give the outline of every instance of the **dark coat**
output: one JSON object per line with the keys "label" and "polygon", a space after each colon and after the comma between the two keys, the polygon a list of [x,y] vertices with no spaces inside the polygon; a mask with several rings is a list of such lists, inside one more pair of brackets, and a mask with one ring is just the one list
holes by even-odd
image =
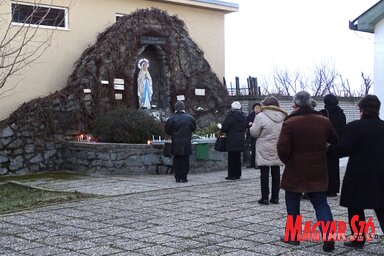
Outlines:
{"label": "dark coat", "polygon": [[253,111],[248,114],[246,120],[247,118],[247,123],[252,122],[253,124],[256,114],[256,113],[257,112]]}
{"label": "dark coat", "polygon": [[192,154],[192,150],[191,145],[192,134],[196,128],[196,123],[194,118],[190,115],[183,112],[176,112],[174,116],[168,119],[165,125],[165,130],[166,134],[171,135],[172,143],[172,155],[188,155]]}
{"label": "dark coat", "polygon": [[331,106],[325,105],[325,109],[321,110],[320,112],[325,116],[329,118],[339,137],[340,139],[346,126],[346,117],[342,109],[338,106]]}
{"label": "dark coat", "polygon": [[340,142],[336,145],[332,145],[328,151],[338,157],[344,157],[349,156],[346,172],[343,181],[340,200],[340,205],[353,208],[362,209],[384,209],[384,122],[377,117],[373,118],[364,116],[359,120],[348,123]]}
{"label": "dark coat", "polygon": [[244,146],[245,142],[245,133],[248,126],[245,113],[240,110],[230,110],[227,114],[224,121],[222,125],[221,132],[226,133],[227,141],[227,151],[243,151]]}
{"label": "dark coat", "polygon": [[335,130],[329,120],[320,113],[308,108],[302,108],[294,112],[284,121],[277,145],[278,154],[281,160],[286,165],[282,177],[281,188],[288,191],[295,192],[319,192],[327,190],[328,182],[326,150],[326,143],[337,143],[338,138]]}
{"label": "dark coat", "polygon": [[[324,109],[320,111],[324,116],[328,117],[336,131],[339,138],[341,138],[346,126],[346,117],[343,111],[337,104],[337,99],[333,102],[328,100],[328,104],[326,104]],[[328,153],[327,156],[327,162],[329,182],[327,193],[332,194],[339,193],[340,187],[340,175],[339,158],[336,157]]]}

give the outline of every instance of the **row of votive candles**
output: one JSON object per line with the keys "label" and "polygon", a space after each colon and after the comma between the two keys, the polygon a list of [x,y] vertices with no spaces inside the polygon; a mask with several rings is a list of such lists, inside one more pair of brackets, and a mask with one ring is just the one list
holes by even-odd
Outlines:
{"label": "row of votive candles", "polygon": [[85,141],[90,142],[92,138],[90,137],[92,136],[86,135],[81,134],[81,136],[80,134],[77,138],[77,141]]}

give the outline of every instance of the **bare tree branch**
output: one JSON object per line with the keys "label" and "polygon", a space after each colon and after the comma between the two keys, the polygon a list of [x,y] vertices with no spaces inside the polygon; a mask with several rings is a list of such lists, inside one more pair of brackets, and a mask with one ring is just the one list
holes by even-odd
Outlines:
{"label": "bare tree branch", "polygon": [[373,84],[373,82],[369,75],[365,75],[362,71],[361,73],[362,83],[360,89],[360,95],[358,96],[363,96],[369,94],[369,92]]}
{"label": "bare tree branch", "polygon": [[324,96],[329,93],[335,94],[335,95],[348,97],[359,96],[367,94],[372,86],[372,82],[369,76],[364,75],[364,73],[361,74],[362,78],[362,82],[361,89],[358,91],[352,90],[348,79],[345,79],[341,74],[337,72],[333,64],[322,62],[314,67],[312,77],[305,77],[303,72],[298,71],[294,72],[290,72],[286,69],[280,69],[275,67],[272,76],[272,83],[264,83],[261,87],[263,93],[268,94],[284,95],[289,96],[301,90],[306,90],[314,96]]}
{"label": "bare tree branch", "polygon": [[[59,25],[52,26],[48,29],[41,30],[41,28],[45,23],[47,21],[53,22],[53,24],[61,24],[65,18],[65,12],[63,17],[58,14],[54,17],[51,17],[50,12],[53,5],[53,0],[50,3],[42,5],[40,1],[34,1],[32,11],[18,23],[12,23],[13,14],[18,11],[17,7],[10,8],[12,13],[4,13],[0,14],[0,25],[2,28],[0,36],[0,88],[4,87],[8,80],[30,66],[30,65],[38,60],[46,51],[51,45],[54,33],[58,28]],[[1,6],[10,3],[3,0],[0,3]],[[71,0],[68,5],[71,6]]]}

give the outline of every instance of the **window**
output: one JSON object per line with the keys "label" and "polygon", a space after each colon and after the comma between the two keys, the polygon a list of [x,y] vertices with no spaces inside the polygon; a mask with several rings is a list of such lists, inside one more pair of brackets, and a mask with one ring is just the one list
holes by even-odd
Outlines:
{"label": "window", "polygon": [[29,24],[39,26],[61,28],[67,28],[67,17],[68,13],[66,8],[61,8],[49,6],[27,4],[11,3],[12,23],[17,24]]}

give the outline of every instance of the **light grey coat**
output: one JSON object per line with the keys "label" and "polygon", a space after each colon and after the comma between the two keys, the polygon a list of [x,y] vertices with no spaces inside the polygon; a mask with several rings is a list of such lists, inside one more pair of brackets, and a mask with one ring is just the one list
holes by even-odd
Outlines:
{"label": "light grey coat", "polygon": [[256,115],[253,123],[250,129],[250,133],[252,137],[256,138],[256,145],[255,161],[258,166],[280,166],[284,165],[279,158],[277,152],[277,141],[278,141],[283,122],[288,115],[288,113],[280,108],[275,106],[263,106],[260,113]]}

